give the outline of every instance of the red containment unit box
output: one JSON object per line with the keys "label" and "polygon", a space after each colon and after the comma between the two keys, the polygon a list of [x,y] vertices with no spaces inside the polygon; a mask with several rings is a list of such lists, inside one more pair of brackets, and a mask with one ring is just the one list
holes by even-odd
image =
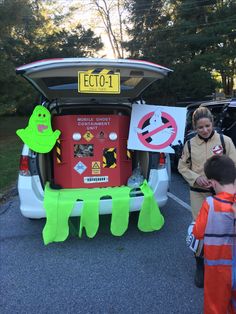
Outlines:
{"label": "red containment unit box", "polygon": [[60,116],[54,116],[52,121],[53,129],[57,129],[61,131],[60,139],[58,139],[53,152],[54,176],[54,183],[59,185],[63,188],[84,188],[107,187],[126,185],[128,179],[132,174],[132,162],[129,151],[127,149],[127,145],[130,117],[123,115],[64,115]]}

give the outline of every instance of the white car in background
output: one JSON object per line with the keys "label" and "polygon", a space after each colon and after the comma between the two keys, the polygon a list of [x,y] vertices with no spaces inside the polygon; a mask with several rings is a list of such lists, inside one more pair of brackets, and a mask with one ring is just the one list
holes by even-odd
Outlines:
{"label": "white car in background", "polygon": [[[144,61],[119,59],[115,60],[86,58],[62,58],[60,59],[42,60],[18,67],[15,72],[22,76],[40,92],[43,100],[41,105],[46,107],[50,112],[52,117],[73,114],[79,115],[104,114],[115,114],[120,113],[130,117],[133,103],[142,103],[139,97],[144,90],[152,83],[157,80],[164,78],[171,70],[156,64]],[[42,218],[47,216],[43,205],[44,197],[44,190],[46,182],[50,182],[52,187],[59,188],[53,185],[53,161],[52,152],[45,154],[37,153],[29,149],[28,145],[24,145],[21,156],[18,186],[21,213],[26,217],[31,218]],[[139,151],[134,151],[132,159],[132,168],[135,169],[139,164],[142,174],[153,190],[157,202],[160,208],[166,204],[170,177],[170,167],[169,156],[163,153]],[[78,93],[78,71],[89,71],[91,69],[107,69],[120,74],[120,94],[86,93]],[[130,206],[130,211],[139,211],[143,200],[142,191],[138,188],[132,191]],[[112,209],[111,199],[102,199],[100,203],[100,214],[110,214]],[[80,216],[83,202],[78,200],[75,205],[70,216]]]}

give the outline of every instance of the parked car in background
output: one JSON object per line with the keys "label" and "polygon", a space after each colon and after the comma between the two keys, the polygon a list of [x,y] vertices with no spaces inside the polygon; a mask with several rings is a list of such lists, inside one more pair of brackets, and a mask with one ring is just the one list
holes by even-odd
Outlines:
{"label": "parked car in background", "polygon": [[192,115],[196,108],[201,107],[206,107],[210,110],[213,115],[214,119],[214,127],[220,132],[230,137],[236,146],[236,99],[227,99],[215,101],[205,102],[198,104],[189,105],[187,108],[186,126],[185,133],[185,141],[190,137],[192,132],[195,132],[192,128]]}
{"label": "parked car in background", "polygon": [[181,157],[183,146],[186,141],[195,135],[195,132],[192,127],[192,116],[194,111],[199,107],[206,107],[210,110],[213,115],[214,119],[214,126],[217,132],[225,134],[231,138],[236,147],[236,99],[224,99],[222,100],[217,100],[202,102],[198,102],[187,106],[186,124],[185,131],[185,135],[184,142],[175,147],[175,154],[171,157],[172,165],[172,169],[177,169],[178,162],[180,157]]}

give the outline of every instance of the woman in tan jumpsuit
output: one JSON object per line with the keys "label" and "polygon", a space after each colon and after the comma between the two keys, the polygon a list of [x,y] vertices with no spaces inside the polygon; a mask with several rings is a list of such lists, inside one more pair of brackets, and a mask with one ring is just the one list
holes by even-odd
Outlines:
{"label": "woman in tan jumpsuit", "polygon": [[[192,118],[192,124],[197,133],[194,137],[189,140],[190,144],[189,145],[186,141],[181,158],[178,165],[178,170],[180,173],[188,183],[190,187],[190,200],[193,218],[195,220],[203,202],[206,197],[212,195],[211,187],[204,173],[204,165],[207,159],[216,154],[221,155],[224,153],[232,159],[236,163],[236,149],[231,139],[223,134],[223,138],[225,149],[225,153],[220,135],[213,130],[213,117],[210,111],[205,107],[200,107],[194,111]],[[197,267],[194,280],[197,287],[203,287],[204,281],[204,260],[202,256],[195,256]]]}

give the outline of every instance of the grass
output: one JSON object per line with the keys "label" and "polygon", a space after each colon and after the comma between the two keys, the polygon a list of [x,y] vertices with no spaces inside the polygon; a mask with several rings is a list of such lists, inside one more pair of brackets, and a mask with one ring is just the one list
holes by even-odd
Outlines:
{"label": "grass", "polygon": [[16,130],[20,128],[25,128],[28,123],[28,117],[6,116],[0,116],[0,195],[5,193],[15,183],[17,179],[19,167],[19,161],[23,144],[19,137],[16,134]]}

